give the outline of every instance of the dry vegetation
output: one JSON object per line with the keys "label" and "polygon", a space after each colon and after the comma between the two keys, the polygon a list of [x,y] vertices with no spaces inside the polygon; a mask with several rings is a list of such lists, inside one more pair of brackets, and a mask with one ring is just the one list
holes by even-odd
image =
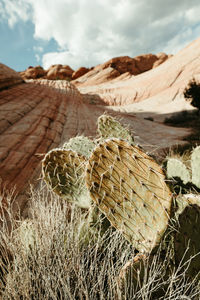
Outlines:
{"label": "dry vegetation", "polygon": [[[69,207],[61,202],[59,198],[44,189],[39,192],[32,191],[30,198],[31,203],[30,218],[24,221],[19,217],[12,215],[12,202],[10,198],[7,214],[1,217],[2,224],[1,239],[2,243],[1,252],[1,299],[86,299],[90,300],[101,299],[149,299],[199,299],[200,293],[197,279],[190,281],[185,276],[186,265],[181,266],[169,276],[164,276],[171,256],[171,251],[167,252],[165,259],[161,263],[159,259],[161,252],[154,256],[153,262],[146,265],[144,280],[138,281],[138,285],[135,289],[131,285],[125,290],[120,290],[120,283],[118,277],[121,269],[134,255],[134,250],[128,242],[124,239],[120,233],[111,228],[102,236],[99,231],[88,231],[87,225],[84,221],[84,212],[73,206],[69,211]],[[6,219],[10,220],[8,229]]]}

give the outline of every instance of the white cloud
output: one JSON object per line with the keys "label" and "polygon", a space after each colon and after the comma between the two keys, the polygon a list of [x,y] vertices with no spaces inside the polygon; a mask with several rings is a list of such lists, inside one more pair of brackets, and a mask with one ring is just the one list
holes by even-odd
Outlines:
{"label": "white cloud", "polygon": [[198,37],[198,30],[196,30],[200,24],[199,16],[200,14],[200,5],[199,0],[166,0],[164,1],[158,0],[65,0],[3,0],[4,4],[4,15],[6,15],[10,26],[13,26],[19,19],[25,21],[30,18],[35,26],[35,32],[34,37],[37,39],[49,40],[53,38],[57,43],[59,51],[43,54],[43,61],[44,67],[57,63],[67,64],[76,69],[80,66],[91,66],[103,62],[111,57],[124,55],[135,56],[144,53],[156,53],[161,51],[165,51],[169,53],[175,53],[189,42]]}
{"label": "white cloud", "polygon": [[36,61],[39,62],[40,62],[40,58],[39,54],[35,54]]}
{"label": "white cloud", "polygon": [[34,46],[33,49],[35,52],[39,52],[39,53],[43,52],[44,48],[43,50],[43,47],[39,46]]}
{"label": "white cloud", "polygon": [[28,1],[22,0],[2,0],[2,3],[0,3],[0,10],[2,14],[2,18],[7,18],[9,26],[12,28],[19,20],[21,20],[25,22],[29,19],[31,15],[30,10],[31,7],[29,6]]}

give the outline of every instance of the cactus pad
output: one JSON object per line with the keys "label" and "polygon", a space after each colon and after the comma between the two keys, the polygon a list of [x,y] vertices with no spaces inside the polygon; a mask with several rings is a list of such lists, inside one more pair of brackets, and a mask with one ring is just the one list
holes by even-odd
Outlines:
{"label": "cactus pad", "polygon": [[167,177],[169,178],[178,177],[182,180],[184,184],[188,183],[190,180],[190,175],[189,171],[185,165],[181,160],[174,158],[169,158],[167,162]]}
{"label": "cactus pad", "polygon": [[77,152],[77,153],[86,157],[89,158],[89,157],[95,146],[95,144],[93,141],[86,137],[82,136],[79,136],[72,138],[67,142],[63,145],[63,149],[70,149]]}
{"label": "cactus pad", "polygon": [[123,139],[127,141],[131,144],[135,143],[134,142],[134,139],[132,135],[131,134],[130,130],[124,127],[114,118],[110,116],[103,114],[105,115],[101,115],[98,119],[98,132],[103,139],[112,138],[118,138]]}
{"label": "cactus pad", "polygon": [[179,215],[178,222],[179,224],[177,232],[175,236],[175,256],[176,264],[182,266],[182,270],[186,270],[186,274],[192,277],[196,275],[200,272],[200,238],[199,240],[200,234],[200,208],[197,204],[193,204],[185,207],[184,211]]}
{"label": "cactus pad", "polygon": [[79,206],[85,208],[89,208],[90,204],[90,197],[85,184],[84,174],[86,161],[85,157],[71,150],[57,149],[53,149],[45,155],[45,157],[42,163],[42,167],[43,175],[44,179],[48,185],[56,193],[61,197],[67,200],[67,201],[76,203]]}
{"label": "cactus pad", "polygon": [[200,146],[199,146],[197,147],[193,150],[193,151],[191,155],[191,160],[192,176],[192,183],[196,185],[199,189],[200,187]]}
{"label": "cactus pad", "polygon": [[91,197],[99,208],[106,216],[113,226],[119,230],[139,251],[148,252],[152,250],[159,242],[167,226],[172,200],[171,193],[164,180],[165,177],[160,166],[150,157],[139,148],[131,145],[124,141],[117,139],[111,139],[103,142],[95,148],[88,162],[86,172],[86,183],[90,191]]}

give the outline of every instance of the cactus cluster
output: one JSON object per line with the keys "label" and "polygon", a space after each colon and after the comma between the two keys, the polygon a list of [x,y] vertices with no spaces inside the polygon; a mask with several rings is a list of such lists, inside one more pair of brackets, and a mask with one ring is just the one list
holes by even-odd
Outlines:
{"label": "cactus cluster", "polygon": [[[189,201],[183,198],[184,206],[179,199],[175,207],[171,190],[166,183],[165,175],[162,169],[153,158],[146,154],[140,147],[136,146],[130,132],[112,117],[103,115],[98,120],[98,132],[102,138],[95,140],[90,140],[84,137],[79,137],[72,139],[60,149],[55,149],[46,154],[42,166],[44,179],[54,192],[65,199],[89,210],[87,222],[88,226],[94,226],[98,229],[99,219],[101,224],[105,223],[104,232],[110,224],[123,234],[138,252],[140,259],[134,259],[130,266],[134,269],[133,284],[137,281],[135,271],[147,257],[152,257],[167,235],[171,232],[171,242],[175,255],[175,268],[179,266],[181,262],[185,263],[193,256],[197,257],[200,250],[199,236],[200,232],[200,200]],[[184,183],[190,181],[190,174],[184,164],[176,159],[168,160],[168,177],[181,176]],[[193,172],[192,177],[198,187],[198,175],[199,169],[195,167],[195,162],[200,154],[200,150],[198,146],[192,153],[191,163]],[[199,260],[195,257],[187,267],[187,275],[192,276],[200,271]],[[172,222],[174,227],[172,231]],[[181,260],[184,255],[184,261]]]}
{"label": "cactus cluster", "polygon": [[166,169],[166,173],[168,178],[178,178],[182,181],[184,185],[193,186],[197,187],[195,188],[200,189],[200,146],[199,146],[195,148],[194,148],[191,154],[191,158],[189,162],[191,167],[191,171],[181,159],[175,158],[168,158],[167,160]]}

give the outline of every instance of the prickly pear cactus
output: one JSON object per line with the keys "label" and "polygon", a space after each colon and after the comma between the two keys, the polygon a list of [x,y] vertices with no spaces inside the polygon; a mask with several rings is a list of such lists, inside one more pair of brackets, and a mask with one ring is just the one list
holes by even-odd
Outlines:
{"label": "prickly pear cactus", "polygon": [[181,270],[186,272],[186,275],[193,277],[200,272],[200,238],[199,240],[200,234],[200,206],[196,205],[197,204],[193,204],[185,207],[183,211],[180,214],[178,218],[178,223],[177,230],[175,236],[174,243],[175,247],[175,257],[176,265],[183,268]]}
{"label": "prickly pear cactus", "polygon": [[75,203],[79,206],[85,208],[90,208],[90,198],[87,188],[86,190],[84,175],[86,161],[85,157],[71,150],[57,149],[53,149],[45,155],[45,157],[42,163],[42,171],[44,179],[50,188],[61,197],[67,200],[67,201]]}
{"label": "prickly pear cactus", "polygon": [[119,230],[139,251],[146,252],[150,252],[159,242],[167,226],[170,213],[170,209],[172,200],[171,193],[165,182],[165,177],[160,166],[150,157],[139,148],[119,139],[111,139],[103,142],[95,148],[88,162],[86,172],[86,183],[90,192],[91,197],[99,208],[106,216],[113,226]]}
{"label": "prickly pear cactus", "polygon": [[200,187],[200,146],[199,146],[197,147],[193,150],[193,151],[191,155],[191,160],[192,176],[192,183],[196,185],[199,189]]}
{"label": "prickly pear cactus", "polygon": [[127,141],[131,144],[134,144],[134,139],[132,135],[131,134],[130,130],[129,130],[121,125],[116,119],[110,116],[106,115],[101,115],[98,119],[98,132],[100,135],[102,139],[113,138],[119,138],[123,139]]}
{"label": "prickly pear cactus", "polygon": [[95,146],[95,143],[87,137],[82,136],[79,136],[72,138],[67,142],[63,145],[63,149],[68,150],[66,149],[70,149],[77,152],[77,153],[86,157],[86,158],[90,158],[89,157]]}
{"label": "prickly pear cactus", "polygon": [[190,175],[189,171],[185,165],[182,161],[176,158],[169,158],[167,161],[167,177],[169,178],[178,177],[182,180],[184,184],[188,183],[190,180]]}

